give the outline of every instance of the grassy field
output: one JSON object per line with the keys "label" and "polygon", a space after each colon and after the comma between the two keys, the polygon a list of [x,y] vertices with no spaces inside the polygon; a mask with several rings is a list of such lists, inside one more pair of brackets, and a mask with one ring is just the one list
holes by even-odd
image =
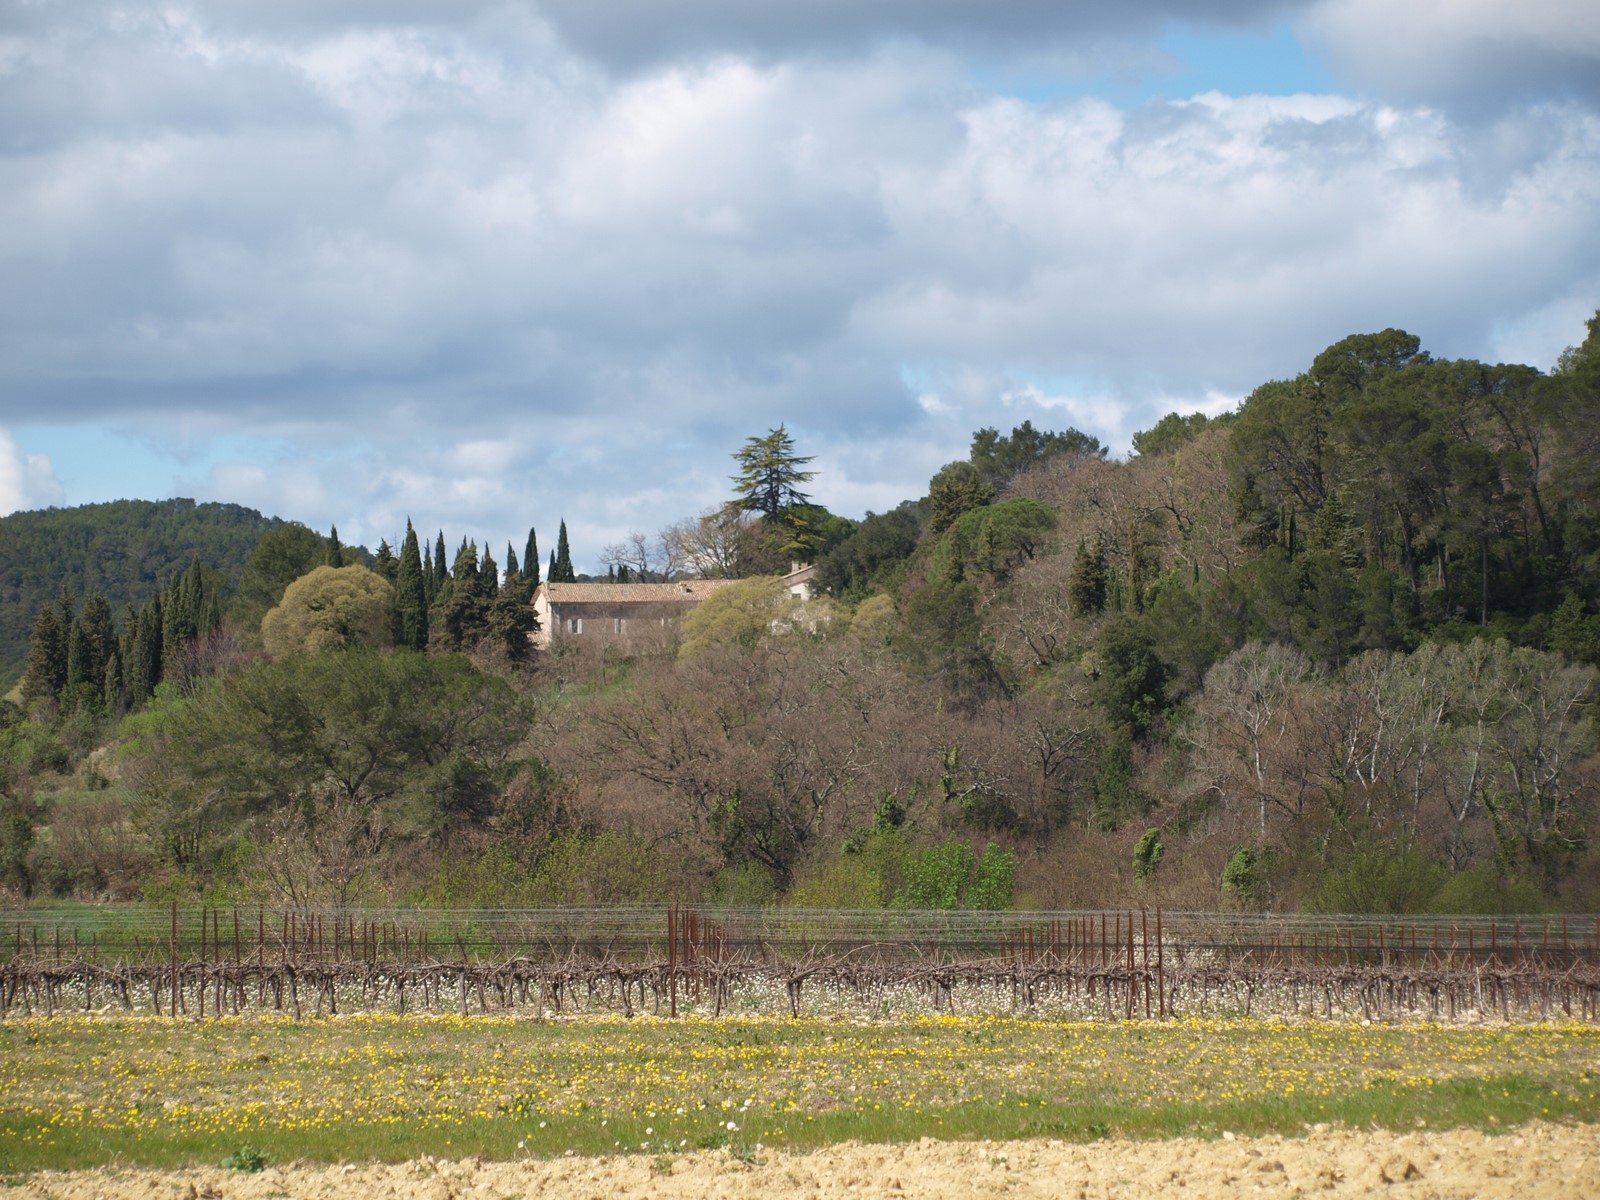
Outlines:
{"label": "grassy field", "polygon": [[173,1165],[258,1160],[397,1160],[424,1155],[505,1157],[641,1152],[668,1156],[698,1147],[814,1146],[844,1140],[1052,1137],[1085,1140],[1108,1136],[1291,1132],[1322,1122],[1394,1128],[1509,1125],[1535,1117],[1600,1121],[1600,1029],[1581,1025],[1467,1026],[1201,1021],[1089,1024],[978,1017],[925,1017],[882,1023],[753,1019],[585,1019],[551,1022],[485,1017],[345,1017],[299,1023],[266,1016],[195,1023],[119,1015],[9,1021],[0,1026],[0,1171],[118,1163]]}

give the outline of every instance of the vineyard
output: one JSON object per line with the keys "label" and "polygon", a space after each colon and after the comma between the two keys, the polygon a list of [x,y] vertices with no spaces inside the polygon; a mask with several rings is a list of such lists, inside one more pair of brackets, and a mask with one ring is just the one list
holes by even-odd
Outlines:
{"label": "vineyard", "polygon": [[173,907],[6,914],[0,960],[0,1016],[110,1007],[192,1019],[266,1009],[302,1016],[348,1011],[560,1014],[585,1011],[661,1015],[783,1009],[795,1016],[818,1011],[1049,1012],[1113,1020],[1216,1015],[1458,1019],[1475,1016],[1600,1019],[1600,921],[1564,917],[1400,920],[1147,911],[1027,913],[730,909],[278,911]]}

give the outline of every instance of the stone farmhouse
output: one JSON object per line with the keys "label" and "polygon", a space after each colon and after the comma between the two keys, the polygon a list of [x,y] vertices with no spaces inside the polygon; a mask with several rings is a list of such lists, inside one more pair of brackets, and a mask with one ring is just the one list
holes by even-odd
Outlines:
{"label": "stone farmhouse", "polygon": [[[532,600],[540,624],[533,643],[541,649],[548,647],[555,636],[614,639],[635,638],[660,631],[732,580],[685,580],[667,583],[539,583]],[[785,590],[801,601],[810,600],[814,566],[796,564],[784,578]]]}

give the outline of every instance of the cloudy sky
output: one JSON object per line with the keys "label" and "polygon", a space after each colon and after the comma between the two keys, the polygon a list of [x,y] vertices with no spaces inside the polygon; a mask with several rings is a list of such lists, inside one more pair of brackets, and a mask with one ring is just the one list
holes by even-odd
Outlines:
{"label": "cloudy sky", "polygon": [[128,497],[230,499],[374,545],[405,525],[519,547],[532,523],[546,548],[565,517],[581,570],[606,543],[691,515],[727,496],[734,449],[782,422],[816,463],[815,498],[852,517],[914,497],[980,426],[1080,427],[1117,448],[1171,409],[1220,411],[1347,334],[1403,326],[1435,354],[1550,365],[1600,305],[1600,10],[1589,0],[743,0],[145,0],[0,0],[0,511]]}

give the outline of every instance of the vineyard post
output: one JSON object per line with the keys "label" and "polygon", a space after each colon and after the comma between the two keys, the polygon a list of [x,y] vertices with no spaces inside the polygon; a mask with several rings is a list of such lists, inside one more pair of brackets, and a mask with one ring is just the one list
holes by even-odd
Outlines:
{"label": "vineyard post", "polygon": [[1164,961],[1163,922],[1162,909],[1158,906],[1156,916],[1157,975],[1159,1006],[1159,1015],[1163,1020],[1167,1015],[1167,1011],[1164,980]]}
{"label": "vineyard post", "polygon": [[1133,925],[1133,913],[1129,909],[1127,925],[1127,941],[1128,993],[1126,1011],[1127,1018],[1131,1019],[1133,1015],[1137,990],[1137,982],[1135,976],[1135,963]]}
{"label": "vineyard post", "polygon": [[1141,909],[1141,930],[1144,1004],[1146,1020],[1150,1015],[1150,980],[1149,975],[1150,957],[1148,909]]}
{"label": "vineyard post", "polygon": [[676,914],[676,904],[669,904],[667,911],[668,964],[670,1016],[677,1017],[677,1005]]}
{"label": "vineyard post", "polygon": [[170,959],[171,979],[171,1017],[176,1020],[178,1004],[178,987],[179,981],[177,941],[178,935],[178,903],[175,898],[171,903]]}

